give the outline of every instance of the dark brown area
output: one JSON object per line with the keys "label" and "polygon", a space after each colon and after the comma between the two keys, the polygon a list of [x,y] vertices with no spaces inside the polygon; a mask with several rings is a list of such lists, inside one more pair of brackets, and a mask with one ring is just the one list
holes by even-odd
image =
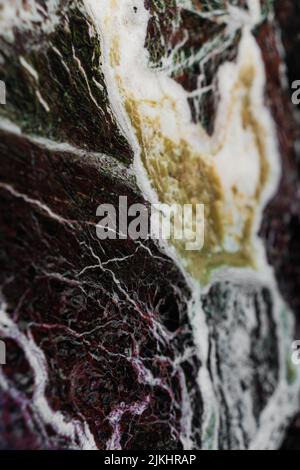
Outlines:
{"label": "dark brown area", "polygon": [[[45,356],[49,378],[45,394],[53,410],[62,412],[66,418],[84,419],[89,425],[101,450],[112,436],[111,413],[124,409],[120,416],[123,449],[180,449],[179,437],[181,413],[181,389],[179,371],[174,368],[174,356],[193,344],[185,306],[189,293],[180,274],[171,262],[161,254],[152,242],[145,242],[144,246],[132,240],[101,241],[96,238],[96,209],[100,203],[113,203],[117,207],[119,194],[128,195],[128,203],[143,202],[136,192],[123,182],[121,174],[116,179],[111,171],[105,172],[105,162],[90,154],[83,158],[70,153],[48,150],[24,137],[1,132],[0,145],[1,163],[0,178],[1,208],[0,212],[1,274],[2,293],[8,304],[8,313],[18,324],[21,331],[31,334]],[[45,448],[45,443],[40,439],[31,441],[30,433],[19,434],[30,418],[35,422],[30,403],[25,400],[33,391],[32,376],[22,351],[8,340],[7,347],[15,368],[6,367],[8,382],[20,393],[20,401],[10,414],[6,405],[0,409],[2,447]],[[56,434],[45,428],[47,447],[63,448]],[[194,374],[188,380],[192,389],[199,365],[193,357],[189,362]],[[143,378],[144,368],[155,377],[156,384],[150,385]],[[12,418],[23,424],[11,429]],[[145,408],[137,414],[132,407],[141,405]],[[55,216],[50,215],[41,205],[45,205]],[[199,411],[200,402],[194,403]]]}
{"label": "dark brown area", "polygon": [[[296,317],[296,337],[300,338],[300,199],[299,184],[300,156],[296,146],[296,140],[300,138],[296,107],[292,104],[291,95],[291,85],[294,80],[300,79],[300,8],[298,0],[277,0],[275,4],[277,21],[281,31],[281,37],[286,55],[283,59],[279,53],[280,47],[280,38],[276,35],[275,26],[270,23],[265,23],[259,32],[258,39],[265,60],[267,75],[267,100],[276,123],[283,166],[283,172],[280,187],[277,195],[269,205],[265,213],[261,233],[262,237],[266,240],[268,257],[269,261],[274,267],[279,286],[284,297],[295,313]],[[299,418],[296,418],[287,434],[287,437],[283,445],[283,449],[300,449],[300,431]],[[289,83],[285,86],[281,69],[282,59],[286,60]]]}

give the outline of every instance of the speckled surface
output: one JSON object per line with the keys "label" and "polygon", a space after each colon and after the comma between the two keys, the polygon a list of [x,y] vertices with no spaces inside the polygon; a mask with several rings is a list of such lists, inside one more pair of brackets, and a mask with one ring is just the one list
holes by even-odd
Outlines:
{"label": "speckled surface", "polygon": [[[143,449],[147,450],[279,448],[298,407],[299,382],[298,371],[290,362],[291,344],[299,323],[299,218],[298,159],[295,147],[297,136],[297,117],[291,103],[289,87],[281,70],[286,59],[290,81],[298,78],[295,59],[300,46],[293,36],[298,27],[292,1],[279,1],[274,15],[272,2],[252,3],[252,11],[246,1],[125,1],[129,6],[126,22],[133,22],[132,32],[142,30],[135,8],[142,9],[146,23],[144,49],[151,81],[169,84],[186,103],[177,109],[178,134],[201,128],[194,141],[196,150],[220,132],[217,121],[222,87],[217,78],[222,67],[237,64],[242,39],[247,33],[263,81],[257,85],[263,92],[262,114],[267,113],[269,138],[276,148],[276,159],[267,156],[270,167],[280,161],[281,180],[273,179],[272,196],[256,201],[259,224],[251,236],[258,266],[220,262],[205,281],[194,274],[177,247],[163,246],[153,241],[115,240],[100,241],[96,236],[96,210],[100,203],[118,204],[118,196],[127,195],[129,203],[143,203],[150,207],[153,194],[160,195],[146,163],[139,157],[142,144],[134,135],[148,136],[142,123],[137,130],[126,114],[125,96],[130,88],[130,76],[119,87],[116,75],[124,77],[109,59],[104,22],[104,2],[100,17],[94,0],[31,0],[26,3],[1,1],[0,77],[7,85],[7,105],[0,105],[0,286],[0,336],[7,344],[7,364],[0,369],[0,447],[4,449]],[[194,181],[204,177],[192,163],[184,177],[176,176],[179,190],[186,189]],[[284,446],[297,446],[296,421]],[[132,71],[138,83],[140,63]],[[230,164],[231,174],[237,171],[238,165]],[[203,261],[193,257],[193,267]],[[190,117],[183,128],[184,116]],[[282,44],[287,48],[285,59]]]}

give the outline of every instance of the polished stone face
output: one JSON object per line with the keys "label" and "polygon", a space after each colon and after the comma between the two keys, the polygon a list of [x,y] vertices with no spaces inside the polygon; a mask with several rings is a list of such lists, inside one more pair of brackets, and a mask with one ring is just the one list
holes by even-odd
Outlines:
{"label": "polished stone face", "polygon": [[[287,52],[290,82],[298,78],[292,58],[299,47],[289,29],[297,30],[299,13],[291,0],[277,3],[263,0],[167,0],[31,0],[24,2],[0,0],[0,79],[6,88],[6,102],[0,106],[0,339],[5,346],[5,361],[0,370],[0,447],[7,449],[75,449],[143,450],[279,448],[291,419],[299,408],[299,370],[291,360],[300,283],[299,202],[295,114],[283,72],[284,57],[279,32]],[[119,205],[119,196],[127,197],[128,205],[141,204],[150,209],[154,203],[205,205],[205,243],[202,251],[185,251],[185,241],[134,240],[126,237],[98,239],[96,209],[102,204]]]}

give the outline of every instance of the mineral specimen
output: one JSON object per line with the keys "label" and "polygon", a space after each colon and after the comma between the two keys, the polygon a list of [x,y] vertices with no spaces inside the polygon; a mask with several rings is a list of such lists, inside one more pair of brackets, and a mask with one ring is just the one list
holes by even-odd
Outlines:
{"label": "mineral specimen", "polygon": [[[299,408],[299,370],[291,360],[300,283],[299,202],[297,157],[297,116],[289,97],[284,48],[289,66],[295,47],[287,34],[292,0],[273,5],[271,0],[0,0],[0,78],[5,87],[5,104],[0,104],[0,201],[1,205],[0,338],[5,342],[6,362],[0,369],[0,447],[7,449],[96,449],[119,450],[277,449],[282,443],[287,427]],[[160,203],[168,206],[205,204],[204,249],[186,250],[186,240],[153,240],[150,235],[143,240],[122,236],[99,239],[97,209],[101,204],[118,207],[120,199],[149,208]]]}

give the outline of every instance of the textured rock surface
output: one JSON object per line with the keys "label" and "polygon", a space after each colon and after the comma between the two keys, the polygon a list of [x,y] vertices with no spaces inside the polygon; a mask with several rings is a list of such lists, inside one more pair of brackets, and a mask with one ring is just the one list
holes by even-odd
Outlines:
{"label": "textured rock surface", "polygon": [[[285,256],[281,259],[286,259],[286,268],[278,270],[278,276],[282,285],[282,289],[292,305],[296,314],[297,339],[300,335],[299,308],[299,304],[300,300],[299,293],[300,278],[299,265],[297,258],[299,251],[299,227],[300,223],[299,204],[288,205],[293,208],[293,215],[290,220],[290,225],[286,231],[289,234],[284,245],[281,241],[279,249],[282,250],[282,246],[286,246],[284,250]],[[300,74],[298,57],[300,53],[299,31],[300,25],[300,15],[299,4],[294,0],[276,1],[276,17],[281,29],[281,37],[285,49],[287,69],[289,84],[291,86],[295,80],[299,79]],[[293,422],[283,446],[284,449],[300,449],[300,424],[298,415]],[[289,161],[292,161],[297,167],[293,173],[298,180],[299,178],[299,145],[294,147],[290,144],[285,153],[290,156]],[[299,140],[299,115],[296,116],[298,127],[291,126],[289,133],[291,140],[285,139],[286,143]],[[291,184],[286,184],[286,187],[294,188],[293,193],[292,200],[298,200],[298,193],[296,189],[299,183],[293,181]]]}
{"label": "textured rock surface", "polygon": [[[26,2],[1,0],[0,5],[0,77],[7,85],[7,104],[0,107],[1,300],[0,333],[7,345],[7,365],[0,368],[0,445],[4,448],[25,449],[89,448],[110,449],[235,449],[280,447],[287,426],[298,409],[299,377],[289,358],[293,333],[293,313],[299,308],[298,241],[299,212],[298,169],[294,145],[297,134],[286,83],[281,70],[283,60],[278,21],[281,26],[289,59],[294,53],[287,31],[289,2],[274,13],[271,1],[157,1],[30,0]],[[172,194],[166,202],[186,202],[193,198],[212,206],[217,196],[225,209],[228,202],[223,175],[213,168],[210,138],[225,148],[225,165],[231,175],[253,184],[236,210],[243,215],[251,205],[251,231],[238,240],[239,256],[224,240],[232,238],[233,226],[224,224],[224,233],[214,230],[217,217],[212,209],[208,214],[209,237],[216,235],[208,250],[189,258],[178,246],[128,240],[99,240],[96,236],[96,210],[100,203],[118,204],[118,196],[127,195],[129,203],[151,204],[154,196],[164,201],[164,194]],[[226,148],[223,129],[230,102],[241,99],[232,128],[244,124]],[[142,120],[137,98],[144,100],[146,92],[167,130]],[[123,52],[131,48],[131,39],[139,54],[131,56],[136,96],[129,98],[131,79]],[[179,98],[175,113],[161,105],[160,89]],[[244,77],[233,101],[229,79]],[[185,154],[173,133],[193,140]],[[249,59],[253,70],[241,75],[237,73]],[[255,171],[245,165],[251,157],[258,163]],[[166,134],[169,142],[159,154],[154,143],[165,145]],[[216,173],[220,190],[212,192]],[[123,48],[112,48],[114,35]],[[204,172],[203,142],[207,143]],[[241,133],[249,139],[238,145]],[[145,81],[138,82],[144,65]],[[280,180],[276,174],[277,164],[282,170]],[[187,161],[191,162],[182,171],[177,169]],[[261,120],[253,121],[258,108]],[[236,205],[235,191],[230,202]],[[257,145],[258,154],[249,151]]]}

